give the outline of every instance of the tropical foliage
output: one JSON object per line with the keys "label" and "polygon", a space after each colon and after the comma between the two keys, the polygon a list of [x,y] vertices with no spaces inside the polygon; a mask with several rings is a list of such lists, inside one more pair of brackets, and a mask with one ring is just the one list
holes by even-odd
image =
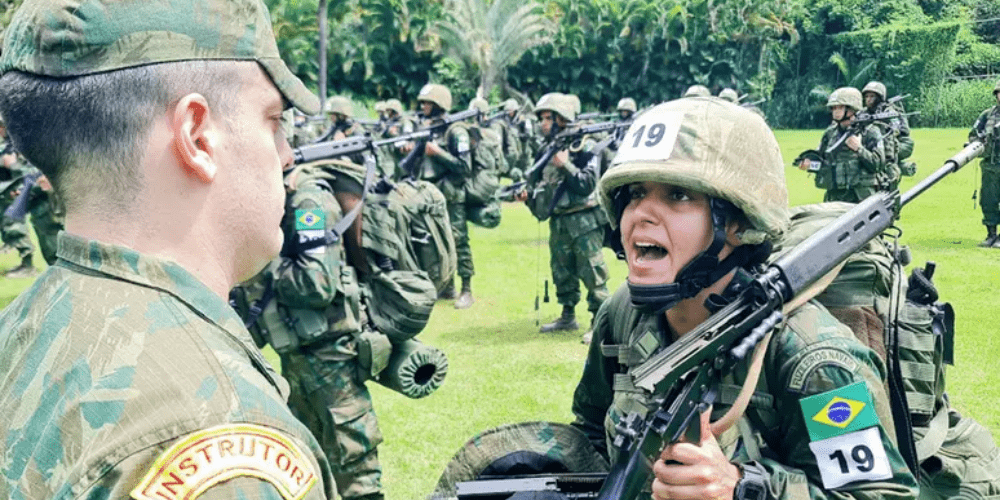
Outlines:
{"label": "tropical foliage", "polygon": [[[552,90],[578,94],[586,110],[606,110],[626,95],[645,105],[677,97],[691,84],[704,84],[716,92],[729,86],[755,100],[768,99],[762,106],[773,127],[820,127],[828,118],[822,103],[827,92],[841,85],[863,85],[869,78],[885,82],[891,94],[910,94],[906,107],[923,113],[912,121],[915,126],[967,125],[975,116],[973,95],[959,100],[969,104],[955,107],[940,103],[942,95],[960,95],[986,85],[960,83],[966,80],[995,80],[1000,71],[1000,0],[530,0],[267,0],[283,57],[307,84],[328,94],[347,94],[364,103],[395,97],[411,105],[419,88],[430,80],[451,86],[456,105],[463,105],[481,87],[488,98],[514,96],[531,101]],[[0,29],[9,22],[10,12],[23,0],[0,0]],[[319,46],[324,38],[329,49],[321,62]]]}

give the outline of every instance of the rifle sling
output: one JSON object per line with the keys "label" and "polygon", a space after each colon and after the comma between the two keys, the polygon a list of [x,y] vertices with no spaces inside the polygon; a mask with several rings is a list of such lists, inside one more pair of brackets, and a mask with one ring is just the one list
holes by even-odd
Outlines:
{"label": "rifle sling", "polygon": [[[755,348],[752,360],[749,366],[747,377],[739,394],[726,414],[711,424],[712,435],[720,436],[740,420],[748,407],[760,377],[765,353],[772,336],[773,332],[767,334]],[[798,294],[783,307],[783,314],[787,317],[792,311],[810,300],[824,291],[835,278],[847,262],[842,262],[829,272],[810,286]]]}

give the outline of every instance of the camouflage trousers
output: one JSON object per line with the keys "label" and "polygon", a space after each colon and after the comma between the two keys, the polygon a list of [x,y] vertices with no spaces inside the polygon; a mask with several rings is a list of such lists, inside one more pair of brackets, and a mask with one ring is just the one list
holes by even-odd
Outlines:
{"label": "camouflage trousers", "polygon": [[348,335],[329,343],[282,355],[282,374],[289,382],[291,389],[288,403],[292,411],[314,434],[327,456],[334,476],[338,493],[344,499],[382,499],[381,469],[376,449],[383,439],[373,407],[370,394],[360,376],[362,370],[357,360],[356,341]]}
{"label": "camouflage trousers", "polygon": [[878,191],[875,186],[866,186],[858,185],[849,188],[837,189],[828,189],[824,196],[824,202],[829,202],[838,201],[852,203],[857,203],[872,195]]}
{"label": "camouflage trousers", "polygon": [[33,248],[27,224],[24,222],[17,222],[3,215],[0,219],[0,238],[4,244],[9,246],[17,250],[20,257],[23,258],[33,253]]}
{"label": "camouflage trousers", "polygon": [[454,203],[450,199],[447,208],[454,238],[457,260],[457,274],[463,278],[469,278],[475,274],[471,248],[469,239],[467,206],[463,199],[461,203]]}
{"label": "camouflage trousers", "polygon": [[1000,225],[1000,165],[992,165],[982,164],[981,188],[980,203],[982,209],[984,225]]}
{"label": "camouflage trousers", "polygon": [[609,273],[602,254],[602,246],[604,238],[604,223],[599,214],[600,207],[594,207],[569,214],[551,216],[549,244],[550,252],[550,264],[558,302],[565,306],[574,306],[580,301],[581,295],[579,282],[582,280],[588,291],[587,298],[588,310],[594,314],[610,296],[606,285]]}

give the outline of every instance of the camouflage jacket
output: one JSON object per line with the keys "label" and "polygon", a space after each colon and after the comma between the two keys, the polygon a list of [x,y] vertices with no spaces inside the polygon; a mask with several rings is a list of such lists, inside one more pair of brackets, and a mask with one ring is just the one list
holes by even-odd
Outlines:
{"label": "camouflage jacket", "polygon": [[[838,322],[819,304],[810,302],[793,311],[779,330],[775,331],[767,349],[761,376],[741,426],[746,425],[747,435],[742,435],[738,425],[718,437],[720,445],[734,463],[759,462],[768,472],[769,498],[823,499],[828,498],[916,498],[916,484],[896,446],[888,398],[883,389],[884,364],[877,354],[858,343],[849,329]],[[644,417],[652,405],[642,392],[631,385],[629,371],[666,346],[664,316],[641,314],[632,308],[627,287],[623,286],[601,308],[594,321],[594,335],[582,377],[574,395],[575,426],[587,434],[591,442],[606,455],[614,436],[615,426],[628,414],[637,412]],[[883,480],[854,482],[830,492],[824,487],[817,459],[811,450],[806,421],[798,400],[864,381],[875,407],[879,422],[877,426],[893,477]],[[719,418],[728,410],[746,377],[746,365],[738,367],[730,380],[725,380],[714,408],[713,419]],[[747,450],[760,447],[753,457]]]}
{"label": "camouflage jacket", "polygon": [[600,165],[589,162],[593,157],[591,151],[596,142],[590,137],[584,137],[570,148],[569,153],[570,162],[561,168],[554,165],[551,160],[542,170],[540,175],[527,179],[529,196],[527,203],[537,217],[551,206],[551,215],[563,215],[598,206],[595,189],[600,173]]}
{"label": "camouflage jacket", "polygon": [[985,147],[982,157],[982,165],[985,167],[993,167],[1000,163],[1000,154],[998,154],[998,148],[1000,148],[1000,117],[1000,106],[996,105],[982,112],[974,123],[968,137],[970,141],[981,137],[984,143]]}
{"label": "camouflage jacket", "polygon": [[327,459],[315,439],[287,408],[288,384],[271,368],[230,306],[180,266],[133,251],[61,233],[58,260],[0,314],[0,434],[5,444],[0,462],[0,498],[129,498],[174,498],[201,486],[208,488],[198,498],[278,498],[289,491],[311,498],[335,497]]}
{"label": "camouflage jacket", "polygon": [[[296,170],[285,182],[291,184],[282,224],[285,240],[282,255],[271,263],[263,274],[274,282],[276,314],[266,312],[261,318],[262,326],[268,331],[269,341],[277,352],[283,352],[284,342],[289,342],[291,348],[319,341],[328,342],[341,337],[351,338],[360,332],[366,321],[360,303],[360,290],[355,270],[346,260],[343,238],[335,243],[301,251],[295,250],[295,244],[320,238],[342,218],[343,213],[334,193],[338,182],[354,183],[359,190],[361,185],[320,166],[307,166]],[[295,328],[289,331],[288,324],[294,324]],[[291,337],[279,339],[282,334]]]}
{"label": "camouflage jacket", "polygon": [[424,154],[421,165],[421,178],[435,184],[444,195],[449,203],[464,203],[464,185],[466,180],[473,172],[471,145],[468,123],[459,122],[451,124],[443,135],[437,137],[433,140],[442,148],[441,154],[434,156]]}
{"label": "camouflage jacket", "polygon": [[884,145],[878,127],[871,124],[863,127],[860,133],[861,146],[856,152],[847,147],[846,140],[833,150],[827,153],[827,149],[845,132],[835,123],[826,129],[817,150],[824,156],[821,166],[815,177],[816,187],[823,189],[848,189],[860,186],[881,186],[886,169]]}

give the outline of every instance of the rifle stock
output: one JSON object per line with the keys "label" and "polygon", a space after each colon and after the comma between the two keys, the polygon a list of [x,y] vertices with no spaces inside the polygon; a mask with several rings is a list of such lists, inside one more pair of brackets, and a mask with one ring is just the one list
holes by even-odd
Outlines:
{"label": "rifle stock", "polygon": [[898,192],[878,193],[866,199],[828,225],[788,251],[770,265],[736,299],[693,330],[637,367],[632,374],[634,387],[653,395],[657,406],[648,417],[642,418],[637,414],[629,415],[620,427],[614,444],[620,456],[597,498],[603,500],[634,500],[651,482],[653,464],[666,444],[678,441],[685,432],[694,443],[700,430],[698,415],[714,402],[719,381],[742,359],[747,356],[764,336],[781,322],[784,305],[892,225],[902,207],[945,176],[958,170],[983,152],[983,142],[973,141],[960,152],[948,159],[941,168],[902,196]]}
{"label": "rifle stock", "polygon": [[20,190],[17,196],[4,212],[3,215],[18,222],[23,222],[29,209],[30,192],[32,188],[37,182],[38,178],[42,176],[41,172],[35,172],[24,176],[20,186]]}

